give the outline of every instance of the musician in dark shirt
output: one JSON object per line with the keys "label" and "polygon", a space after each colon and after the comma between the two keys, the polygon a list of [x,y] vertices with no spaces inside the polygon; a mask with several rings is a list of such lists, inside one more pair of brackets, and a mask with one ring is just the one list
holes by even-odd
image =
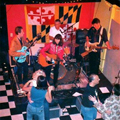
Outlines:
{"label": "musician in dark shirt", "polygon": [[[92,27],[90,28],[86,37],[86,45],[89,49],[90,46],[97,46],[101,47],[103,43],[104,41],[107,47],[107,49],[111,49],[111,47],[108,41],[106,29],[101,26],[100,21],[98,18],[94,18],[92,22]],[[90,70],[90,74],[98,74],[100,62],[100,53],[101,49],[93,49],[93,51],[89,53],[89,60]]]}
{"label": "musician in dark shirt", "polygon": [[91,74],[89,78],[89,82],[83,94],[82,103],[81,108],[81,112],[84,118],[84,120],[94,120],[96,117],[97,113],[97,109],[92,106],[94,105],[92,101],[89,100],[89,95],[96,96],[97,99],[97,83],[98,85],[100,80],[98,76],[99,75],[93,74]]}
{"label": "musician in dark shirt", "polygon": [[[21,84],[27,82],[28,78],[28,62],[26,59],[26,61],[22,63],[18,63],[17,60],[16,61],[14,57],[26,56],[25,55],[27,54],[24,52],[18,52],[18,50],[21,50],[23,46],[28,46],[29,44],[24,38],[24,32],[22,27],[21,26],[17,26],[15,29],[15,32],[16,36],[14,38],[11,42],[9,51],[9,55],[12,56],[14,61],[15,61],[17,68],[17,69],[16,73],[18,78],[18,82],[22,88],[23,84]],[[23,77],[22,75],[23,73]]]}

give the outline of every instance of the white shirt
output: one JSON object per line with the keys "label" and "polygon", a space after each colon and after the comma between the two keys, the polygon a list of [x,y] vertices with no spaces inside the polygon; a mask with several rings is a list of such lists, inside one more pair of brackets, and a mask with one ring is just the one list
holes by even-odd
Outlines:
{"label": "white shirt", "polygon": [[37,81],[33,79],[32,78],[32,83],[31,81],[30,86],[38,87],[37,86]]}
{"label": "white shirt", "polygon": [[[64,40],[64,33],[63,32],[64,30],[60,27],[58,31],[55,27],[56,26],[54,26],[50,28],[49,36],[52,36],[53,38],[58,34],[60,34]],[[49,41],[52,42],[52,40]]]}

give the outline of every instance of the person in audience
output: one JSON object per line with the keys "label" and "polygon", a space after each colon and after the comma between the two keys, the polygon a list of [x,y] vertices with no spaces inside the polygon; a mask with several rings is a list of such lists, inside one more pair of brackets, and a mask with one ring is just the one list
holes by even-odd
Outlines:
{"label": "person in audience", "polygon": [[97,101],[95,96],[91,95],[89,96],[89,100],[93,102],[94,103],[94,107],[97,108],[98,111],[102,114],[102,118],[105,120],[120,120],[120,84],[115,84],[112,91],[112,95],[105,100],[104,104],[102,104]]}
{"label": "person in audience", "polygon": [[[38,87],[37,86],[37,80],[38,76],[44,76],[46,80],[46,75],[44,71],[39,69],[40,70],[35,71],[32,76],[32,79],[33,77],[31,84],[30,82],[30,86]],[[49,114],[49,104],[45,98],[44,105],[44,110],[45,116],[45,120],[49,120],[50,119]],[[31,100],[30,93],[30,91],[28,94],[28,99],[30,103],[34,101]],[[48,82],[47,85],[48,86],[50,86]],[[44,86],[45,86],[45,85],[44,84]]]}
{"label": "person in audience", "polygon": [[45,100],[46,98],[47,102],[50,102],[48,103],[52,102],[51,90],[53,90],[53,89],[50,85],[47,90],[47,82],[44,76],[42,75],[38,76],[37,79],[36,83],[37,83],[36,87],[32,86],[29,85],[33,82],[34,84],[33,80],[28,81],[23,87],[22,90],[27,92],[30,93],[28,97],[29,98],[29,102],[27,108],[27,120],[32,120],[33,116],[36,116],[35,119],[38,118],[39,120],[43,120],[45,119],[44,112],[44,108]]}
{"label": "person in audience", "polygon": [[58,34],[60,34],[61,35],[63,40],[64,40],[64,35],[63,31],[65,31],[60,27],[61,25],[61,23],[59,19],[56,19],[55,22],[55,26],[51,27],[49,33],[49,38],[51,43],[53,41],[55,36]]}
{"label": "person in audience", "polygon": [[83,96],[81,103],[82,103],[81,108],[81,112],[83,116],[84,120],[92,120],[96,119],[97,111],[97,109],[93,107],[93,102],[88,99],[89,95],[95,96],[97,99],[97,84],[99,84],[100,79],[98,75],[94,74],[91,74],[89,77],[89,82],[87,86],[84,91]]}

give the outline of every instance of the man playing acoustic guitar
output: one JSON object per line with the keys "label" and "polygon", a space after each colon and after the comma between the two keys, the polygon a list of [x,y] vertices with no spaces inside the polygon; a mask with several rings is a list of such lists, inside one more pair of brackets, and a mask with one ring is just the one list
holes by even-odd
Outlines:
{"label": "man playing acoustic guitar", "polygon": [[[102,46],[103,42],[105,42],[107,47],[107,49],[111,49],[111,47],[108,41],[106,29],[101,26],[100,24],[100,20],[98,18],[94,18],[92,22],[92,27],[90,28],[86,37],[86,43],[85,43],[87,51],[90,47],[90,46],[94,45],[100,47]],[[102,50],[98,49],[94,49],[93,51],[89,53],[89,60],[90,70],[90,74],[98,74],[100,62],[100,51]]]}
{"label": "man playing acoustic guitar", "polygon": [[64,49],[62,37],[60,34],[57,34],[54,38],[52,42],[45,45],[45,47],[41,49],[39,59],[38,57],[38,62],[43,68],[46,74],[46,78],[49,83],[50,78],[50,74],[53,63],[54,65],[54,72],[53,70],[54,74],[54,78],[53,83],[56,88],[57,84],[58,74],[59,66],[59,62],[63,60]]}
{"label": "man playing acoustic guitar", "polygon": [[[18,50],[21,50],[22,46],[28,46],[29,44],[24,38],[24,32],[22,27],[21,26],[17,26],[15,29],[15,33],[16,35],[12,41],[11,42],[10,48],[9,51],[9,55],[12,56],[14,61],[15,61],[17,68],[17,73],[16,73],[18,77],[18,82],[20,85],[21,88],[23,86],[22,82],[23,83],[27,82],[28,78],[28,66],[27,59],[25,62],[21,63],[17,62],[14,57],[26,56],[25,55],[27,54],[24,52],[18,52]],[[22,78],[22,74],[23,72],[23,76]]]}

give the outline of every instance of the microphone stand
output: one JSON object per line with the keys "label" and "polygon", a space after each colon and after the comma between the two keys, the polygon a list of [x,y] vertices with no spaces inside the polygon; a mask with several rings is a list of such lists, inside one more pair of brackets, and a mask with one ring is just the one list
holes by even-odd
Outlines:
{"label": "microphone stand", "polygon": [[62,32],[61,30],[61,33],[64,33],[71,28],[71,37],[70,50],[70,58],[74,57],[72,55],[73,42],[73,26],[77,23],[74,23],[74,24],[70,26],[65,30]]}
{"label": "microphone stand", "polygon": [[73,47],[72,42],[73,44],[73,38],[72,40],[73,36],[73,25],[71,28],[71,40],[70,53],[70,58],[73,58],[72,53]]}
{"label": "microphone stand", "polygon": [[[35,72],[35,60],[34,60],[31,48],[30,47],[31,59],[31,63],[29,64],[31,64],[33,68],[33,72]],[[33,40],[29,40],[27,37],[26,40],[29,41],[27,42],[31,44],[32,43],[33,45]]]}
{"label": "microphone stand", "polygon": [[62,32],[61,30],[61,33],[64,33],[76,24],[75,22],[74,24],[70,26],[65,30]]}

